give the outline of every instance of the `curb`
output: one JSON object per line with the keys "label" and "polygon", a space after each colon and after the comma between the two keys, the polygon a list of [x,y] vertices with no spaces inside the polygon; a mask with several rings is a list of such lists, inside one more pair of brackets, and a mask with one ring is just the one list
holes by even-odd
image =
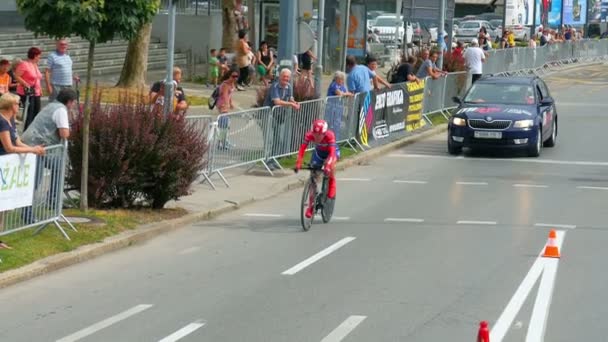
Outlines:
{"label": "curb", "polygon": [[[283,193],[302,187],[307,177],[300,175],[293,175],[277,184],[276,189],[272,189],[267,195],[248,198],[237,203],[227,203],[207,211],[191,213],[179,218],[143,225],[135,229],[107,238],[101,243],[85,245],[72,251],[53,255],[17,269],[0,273],[0,288],[6,287],[79,263],[95,258],[102,255],[128,247],[132,245],[144,242],[153,238],[179,229],[193,223],[210,219],[225,213],[239,209],[243,206],[275,197]],[[447,124],[443,124],[417,134],[363,152],[338,164],[336,170],[341,171],[351,167],[360,165],[368,161],[379,157],[390,151],[409,145],[426,138],[447,131]]]}

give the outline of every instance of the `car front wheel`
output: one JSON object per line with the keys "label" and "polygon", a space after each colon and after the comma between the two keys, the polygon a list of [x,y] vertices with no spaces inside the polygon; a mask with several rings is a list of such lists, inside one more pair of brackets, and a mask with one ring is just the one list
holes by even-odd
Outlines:
{"label": "car front wheel", "polygon": [[536,157],[540,156],[541,151],[542,147],[542,131],[540,125],[537,129],[537,137],[535,141],[530,142],[530,145],[528,149],[528,155],[531,157]]}
{"label": "car front wheel", "polygon": [[461,154],[462,150],[462,146],[456,146],[456,145],[453,141],[450,133],[448,133],[448,140],[447,144],[448,146],[448,150],[449,154],[453,155],[457,155]]}

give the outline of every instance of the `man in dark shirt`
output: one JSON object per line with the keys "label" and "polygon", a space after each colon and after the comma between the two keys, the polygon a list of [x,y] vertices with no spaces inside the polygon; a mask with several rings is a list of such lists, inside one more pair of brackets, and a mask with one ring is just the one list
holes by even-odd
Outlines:
{"label": "man in dark shirt", "polygon": [[401,64],[398,68],[392,83],[399,83],[419,81],[419,80],[415,75],[414,70],[414,66],[416,62],[416,57],[410,56],[408,60]]}

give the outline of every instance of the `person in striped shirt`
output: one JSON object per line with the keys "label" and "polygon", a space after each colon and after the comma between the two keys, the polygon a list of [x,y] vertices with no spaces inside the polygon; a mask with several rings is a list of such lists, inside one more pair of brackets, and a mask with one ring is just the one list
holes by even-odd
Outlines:
{"label": "person in striped shirt", "polygon": [[68,46],[68,41],[65,39],[61,39],[56,41],[56,50],[49,54],[47,60],[47,67],[45,73],[45,78],[47,90],[49,94],[49,102],[52,102],[56,98],[58,93],[63,89],[72,88],[74,77],[72,67],[73,63],[71,58],[67,52]]}

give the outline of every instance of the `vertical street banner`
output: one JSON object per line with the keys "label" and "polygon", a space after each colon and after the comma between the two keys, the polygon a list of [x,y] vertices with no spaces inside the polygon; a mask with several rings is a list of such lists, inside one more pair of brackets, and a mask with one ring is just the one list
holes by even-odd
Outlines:
{"label": "vertical street banner", "polygon": [[588,20],[589,24],[597,24],[601,22],[601,15],[602,1],[604,0],[589,0],[588,13]]}
{"label": "vertical street banner", "polygon": [[607,22],[608,16],[608,0],[602,0],[601,5],[601,22],[603,23]]}
{"label": "vertical street banner", "polygon": [[562,0],[536,0],[536,15],[535,22],[537,26],[541,25],[545,28],[550,28],[557,29],[561,27],[562,21]]}
{"label": "vertical street banner", "polygon": [[5,211],[27,206],[31,206],[33,201],[36,164],[36,156],[32,154],[9,154],[0,156],[0,211]]}
{"label": "vertical street banner", "polygon": [[505,20],[506,26],[521,25],[525,26],[529,26],[533,25],[533,21],[534,19],[533,15],[534,11],[534,0],[506,0],[505,5]]}
{"label": "vertical street banner", "polygon": [[366,50],[367,35],[366,22],[366,8],[364,3],[351,3],[350,8],[349,26],[347,40],[347,54],[360,57],[365,56]]}
{"label": "vertical street banner", "polygon": [[587,0],[563,0],[563,24],[577,26],[581,26],[586,24],[587,20]]}
{"label": "vertical street banner", "polygon": [[412,131],[424,127],[426,124],[422,117],[424,94],[425,85],[425,81],[423,80],[420,82],[409,82],[405,84],[407,92],[408,104],[406,111],[405,121],[406,131]]}

